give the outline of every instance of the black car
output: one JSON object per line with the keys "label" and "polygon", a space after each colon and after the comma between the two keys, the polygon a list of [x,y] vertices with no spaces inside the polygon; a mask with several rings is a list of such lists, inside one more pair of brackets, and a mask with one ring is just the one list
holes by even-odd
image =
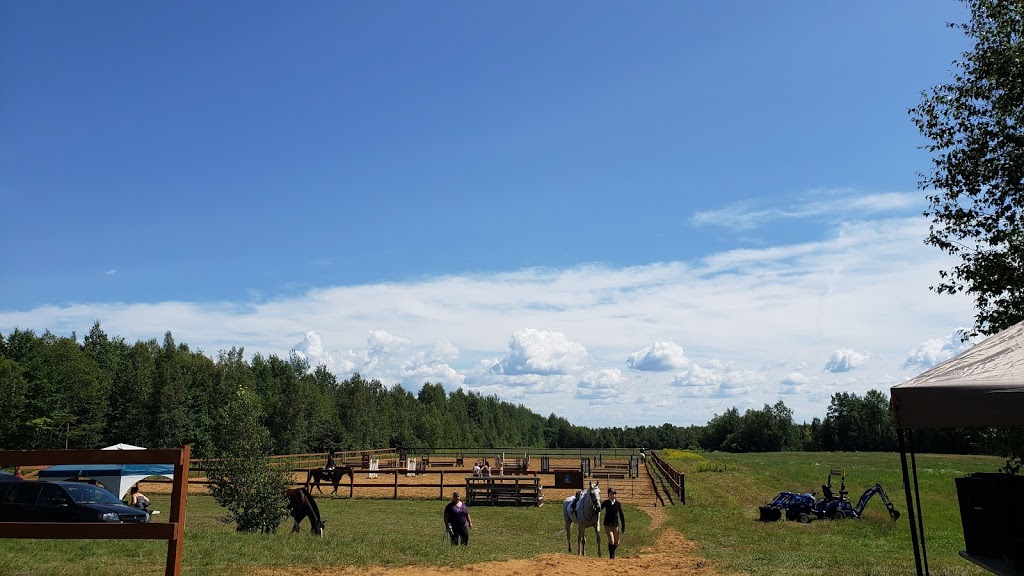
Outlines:
{"label": "black car", "polygon": [[16,481],[0,479],[0,522],[106,522],[139,523],[149,522],[150,516],[146,511],[128,506],[104,488],[84,483],[72,482]]}

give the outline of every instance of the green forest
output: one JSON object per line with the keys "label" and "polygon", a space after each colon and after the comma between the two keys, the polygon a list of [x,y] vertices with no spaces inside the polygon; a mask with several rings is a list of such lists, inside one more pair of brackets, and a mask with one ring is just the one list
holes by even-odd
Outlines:
{"label": "green forest", "polygon": [[[793,451],[896,451],[896,440],[887,394],[873,389],[862,396],[852,393],[834,393],[825,416],[797,424],[783,401],[741,413],[736,407],[715,415],[704,425],[675,425],[593,428],[571,424],[568,415],[539,415],[521,405],[459,389],[448,393],[440,383],[424,383],[416,394],[398,385],[363,379],[357,373],[342,381],[323,366],[311,367],[303,358],[255,355],[247,361],[241,348],[219,352],[214,359],[175,340],[169,331],[162,340],[129,342],[106,334],[97,321],[81,342],[75,334],[66,337],[17,328],[0,339],[0,449],[92,449],[120,442],[154,448],[191,445],[194,457],[212,457],[229,444],[223,436],[229,407],[244,388],[258,397],[259,422],[270,434],[274,455],[393,447],[410,449],[528,447],[566,448],[643,447],[754,452]],[[993,430],[921,430],[915,440],[919,451],[947,453],[999,453]]]}

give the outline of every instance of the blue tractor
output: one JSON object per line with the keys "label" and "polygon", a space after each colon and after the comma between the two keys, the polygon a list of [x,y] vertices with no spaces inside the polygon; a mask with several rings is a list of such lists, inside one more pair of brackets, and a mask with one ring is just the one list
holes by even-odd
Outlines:
{"label": "blue tractor", "polygon": [[[815,503],[812,510],[815,517],[821,519],[841,520],[847,518],[860,519],[868,501],[877,494],[882,500],[894,522],[899,518],[900,512],[896,509],[880,484],[876,483],[862,494],[856,506],[851,503],[845,485],[845,476],[843,468],[837,468],[830,471],[826,484],[822,485],[823,498]],[[834,475],[840,477],[840,485],[838,497],[832,490],[832,479]]]}
{"label": "blue tractor", "polygon": [[[815,519],[826,519],[837,520],[847,518],[860,519],[863,511],[869,500],[877,494],[881,497],[893,521],[897,520],[901,514],[895,508],[880,484],[877,483],[864,492],[855,507],[850,501],[845,485],[845,474],[843,468],[832,468],[826,482],[822,486],[823,498],[816,501],[814,493],[782,492],[771,501],[760,507],[760,521],[778,521],[785,515],[786,519],[807,523]],[[838,496],[832,489],[832,476],[840,477],[840,484]]]}
{"label": "blue tractor", "polygon": [[814,518],[813,509],[816,503],[813,493],[782,492],[768,503],[760,507],[760,520],[767,522],[780,520],[784,513],[787,520],[794,520],[804,523],[810,523]]}

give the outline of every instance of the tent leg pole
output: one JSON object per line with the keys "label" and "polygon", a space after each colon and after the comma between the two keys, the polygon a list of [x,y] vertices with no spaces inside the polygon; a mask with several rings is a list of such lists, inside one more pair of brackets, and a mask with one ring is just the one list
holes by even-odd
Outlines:
{"label": "tent leg pole", "polygon": [[907,437],[911,461],[911,466],[917,511],[918,529],[921,541],[921,553],[925,576],[929,576],[930,573],[927,556],[923,522],[923,510],[921,506],[919,490],[919,484],[916,466],[916,455],[915,451],[913,430],[907,430]]}
{"label": "tent leg pole", "polygon": [[907,461],[906,454],[905,433],[903,429],[899,429],[897,434],[901,460],[904,489],[908,510],[909,521],[916,567],[916,574],[919,576],[924,576],[919,548],[915,508],[910,485],[910,476]]}

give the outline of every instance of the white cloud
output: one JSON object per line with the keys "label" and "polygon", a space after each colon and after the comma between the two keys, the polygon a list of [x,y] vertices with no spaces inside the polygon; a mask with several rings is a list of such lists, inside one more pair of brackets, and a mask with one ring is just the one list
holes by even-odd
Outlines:
{"label": "white cloud", "polygon": [[713,362],[709,367],[705,368],[693,363],[674,376],[670,385],[678,388],[681,395],[685,397],[731,397],[740,396],[748,392],[755,386],[763,382],[764,376],[760,373],[748,370],[739,370],[729,366],[724,366],[719,362]]}
{"label": "white cloud", "polygon": [[584,373],[577,387],[574,397],[588,400],[593,404],[610,402],[614,397],[622,396],[628,384],[628,380],[619,369],[602,369]]}
{"label": "white cloud", "polygon": [[908,369],[928,369],[965,351],[973,345],[971,341],[963,342],[961,335],[965,329],[959,328],[943,339],[933,339],[925,341],[909,352],[901,368]]}
{"label": "white cloud", "polygon": [[461,385],[465,380],[465,376],[449,365],[447,362],[457,360],[460,353],[459,347],[445,340],[437,340],[429,351],[418,351],[404,361],[400,373],[403,384],[415,387],[427,382],[439,382],[454,387]]}
{"label": "white cloud", "polygon": [[814,382],[813,379],[800,372],[793,372],[786,376],[779,382],[780,388],[780,393],[787,395],[802,394],[806,394],[812,391]]}
{"label": "white cloud", "polygon": [[332,357],[323,347],[321,336],[313,331],[307,331],[304,336],[303,339],[292,347],[291,351],[308,362],[311,370],[322,365],[332,372],[335,368],[335,363]]}
{"label": "white cloud", "polygon": [[815,190],[794,199],[792,205],[781,207],[758,208],[759,202],[753,201],[738,202],[715,210],[696,212],[690,220],[696,225],[714,225],[736,230],[749,230],[770,222],[818,217],[837,218],[852,218],[889,212],[905,213],[918,210],[922,203],[922,197],[916,193],[882,193],[868,194],[848,189]]}
{"label": "white cloud", "polygon": [[870,353],[861,353],[851,349],[845,348],[833,350],[825,366],[825,371],[835,373],[852,371],[864,365],[870,357]]}
{"label": "white cloud", "polygon": [[[97,319],[107,333],[132,341],[159,338],[170,330],[175,339],[209,355],[240,346],[249,354],[286,354],[293,348],[307,356],[333,362],[334,372],[346,378],[351,372],[416,389],[429,379],[518,402],[541,414],[557,413],[580,425],[605,426],[610,418],[625,424],[702,424],[732,404],[772,405],[782,392],[805,386],[814,394],[791,393],[785,398],[798,420],[824,415],[831,391],[877,389],[902,368],[927,367],[961,349],[958,339],[924,342],[936,334],[946,334],[975,316],[970,297],[933,294],[928,287],[953,260],[921,242],[929,227],[924,217],[837,222],[827,237],[803,243],[718,252],[699,259],[619,268],[596,265],[559,269],[533,269],[315,289],[293,297],[237,302],[77,303],[18,311],[0,309],[0,330],[29,329],[85,334]],[[847,364],[858,369],[827,385],[786,380],[805,359],[828,358],[837,350],[871,351],[870,363],[847,357]],[[623,367],[623,361],[645,379],[629,381],[611,401],[580,412],[578,394],[604,394],[599,380],[584,375]],[[905,361],[907,350],[922,342]],[[654,343],[638,351],[637,343]]]}
{"label": "white cloud", "polygon": [[571,341],[562,333],[531,329],[523,329],[515,332],[509,342],[510,354],[491,368],[495,373],[509,375],[533,374],[540,375],[564,375],[584,367],[588,360],[586,348],[580,344]]}
{"label": "white cloud", "polygon": [[632,353],[627,360],[627,366],[636,370],[649,371],[666,371],[685,367],[690,362],[685,356],[683,348],[674,342],[660,342],[656,341],[650,346]]}

